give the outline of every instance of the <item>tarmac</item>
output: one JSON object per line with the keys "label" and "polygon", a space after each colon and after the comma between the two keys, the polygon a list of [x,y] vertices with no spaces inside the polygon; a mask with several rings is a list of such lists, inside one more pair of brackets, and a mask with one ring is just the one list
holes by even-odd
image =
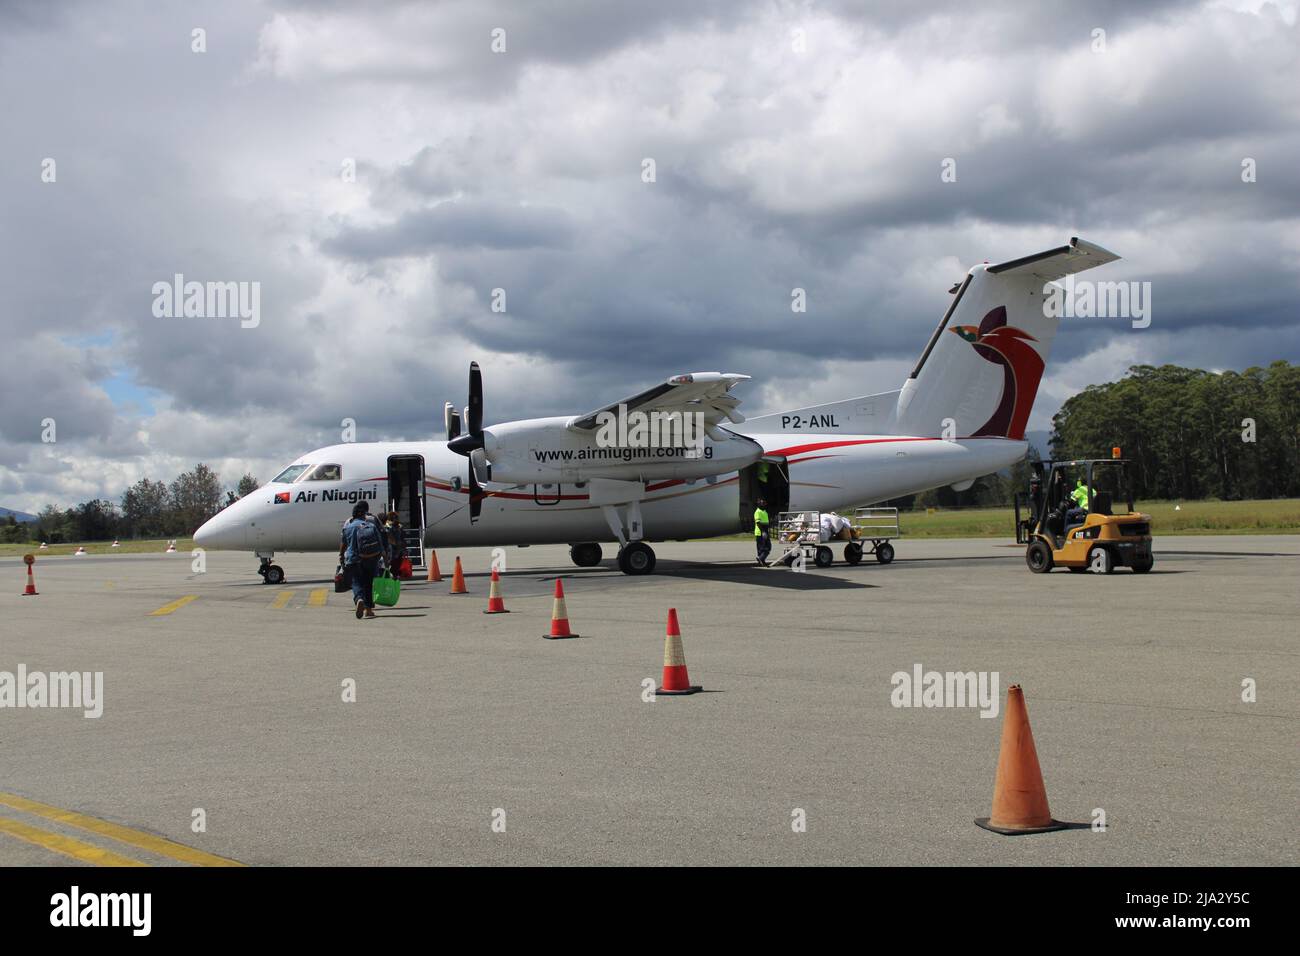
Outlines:
{"label": "tarmac", "polygon": [[[898,539],[896,561],[796,571],[754,567],[748,542],[659,543],[656,574],[629,578],[612,567],[574,568],[564,546],[503,549],[505,615],[485,616],[491,549],[461,549],[470,595],[448,594],[453,552],[439,551],[444,583],[406,582],[398,607],[359,622],[346,595],[332,592],[332,555],[278,554],[287,583],[263,586],[251,554],[209,553],[200,574],[190,553],[39,558],[36,597],[23,597],[21,561],[0,558],[0,672],[103,672],[102,717],[85,718],[83,708],[0,707],[0,865],[221,865],[624,864],[1293,865],[1300,856],[1294,821],[1300,795],[1300,645],[1296,642],[1300,536],[1158,537],[1151,574],[1029,574],[1020,548],[1003,541]],[[1053,816],[1078,828],[1039,835],[1001,837],[973,825],[990,810],[1002,723],[974,706],[899,707],[893,675],[916,669],[995,675],[999,708],[1011,683],[1022,684]],[[668,608],[677,608],[694,696],[657,697]],[[574,640],[546,641],[555,577],[563,577]]]}

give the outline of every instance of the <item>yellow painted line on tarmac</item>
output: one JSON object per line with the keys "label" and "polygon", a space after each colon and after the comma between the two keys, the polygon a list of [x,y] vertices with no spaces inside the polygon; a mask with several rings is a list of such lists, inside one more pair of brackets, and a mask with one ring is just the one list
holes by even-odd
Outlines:
{"label": "yellow painted line on tarmac", "polygon": [[82,862],[100,866],[137,867],[145,864],[94,845],[59,834],[39,829],[8,818],[0,818],[0,833],[7,834],[35,845],[73,858]]}
{"label": "yellow painted line on tarmac", "polygon": [[150,616],[162,616],[170,614],[197,599],[198,595],[186,595],[177,600],[165,605],[150,613]]}
{"label": "yellow painted line on tarmac", "polygon": [[291,590],[285,590],[278,593],[271,605],[271,609],[284,609],[295,593]]}
{"label": "yellow painted line on tarmac", "polygon": [[[21,812],[39,816],[185,863],[202,866],[243,866],[236,861],[218,856],[154,835],[34,801],[12,794],[0,792],[0,804]],[[0,826],[10,821],[0,817]]]}
{"label": "yellow painted line on tarmac", "polygon": [[322,607],[326,605],[328,593],[328,589],[322,588],[318,589],[313,589],[310,593],[308,601],[308,605],[314,607]]}

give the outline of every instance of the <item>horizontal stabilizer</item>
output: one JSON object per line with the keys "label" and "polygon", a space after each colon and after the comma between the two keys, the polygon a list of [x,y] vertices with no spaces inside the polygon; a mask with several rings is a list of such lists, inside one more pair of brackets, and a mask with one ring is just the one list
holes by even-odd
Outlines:
{"label": "horizontal stabilizer", "polygon": [[1046,283],[1118,260],[1119,256],[1097,245],[1075,237],[1067,245],[1010,261],[987,267],[986,271],[991,274],[1011,277],[1032,276]]}

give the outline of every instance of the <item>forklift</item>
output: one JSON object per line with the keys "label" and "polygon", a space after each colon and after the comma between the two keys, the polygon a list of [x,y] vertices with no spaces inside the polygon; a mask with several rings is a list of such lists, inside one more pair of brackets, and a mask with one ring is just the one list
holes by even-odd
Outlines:
{"label": "forklift", "polygon": [[[1028,492],[1016,493],[1015,506],[1017,543],[1026,545],[1026,564],[1033,573],[1047,573],[1061,565],[1076,573],[1087,571],[1108,575],[1117,567],[1127,567],[1137,573],[1148,573],[1153,565],[1151,516],[1135,511],[1130,487],[1125,479],[1127,463],[1118,447],[1112,449],[1112,458],[1033,462]],[[1070,498],[1077,482],[1086,482],[1088,508],[1081,508]],[[1127,506],[1121,511],[1118,502]]]}

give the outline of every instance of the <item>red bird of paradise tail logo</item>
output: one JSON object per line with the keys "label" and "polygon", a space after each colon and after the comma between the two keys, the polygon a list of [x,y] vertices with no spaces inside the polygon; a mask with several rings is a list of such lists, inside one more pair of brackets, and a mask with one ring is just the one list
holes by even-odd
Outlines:
{"label": "red bird of paradise tail logo", "polygon": [[1030,342],[1038,341],[1032,335],[1018,328],[1007,325],[1006,307],[1000,306],[989,311],[978,326],[955,326],[950,330],[970,344],[982,358],[1003,368],[1004,384],[999,405],[987,422],[973,433],[973,437],[1007,437],[1022,440],[1044,367],[1044,361]]}

